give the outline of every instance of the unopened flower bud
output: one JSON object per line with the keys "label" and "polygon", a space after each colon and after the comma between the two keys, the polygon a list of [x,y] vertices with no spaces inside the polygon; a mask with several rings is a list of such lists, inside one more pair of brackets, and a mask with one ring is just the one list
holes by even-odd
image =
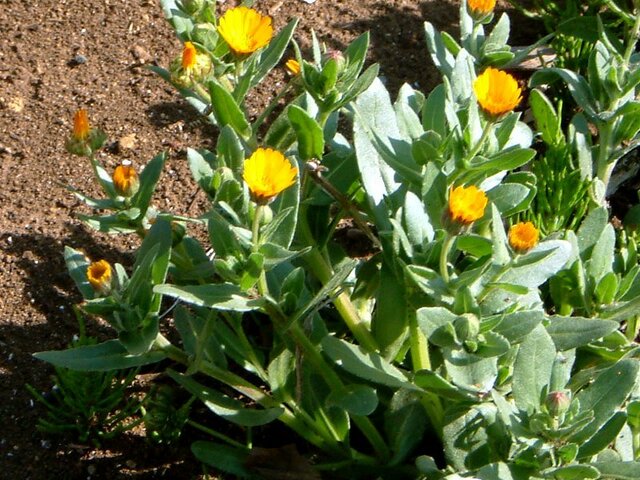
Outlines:
{"label": "unopened flower bud", "polygon": [[288,73],[292,76],[296,76],[300,74],[301,68],[300,63],[295,59],[291,58],[286,61],[285,66],[286,69]]}
{"label": "unopened flower bud", "polygon": [[180,0],[178,3],[180,9],[189,15],[193,15],[198,13],[203,7],[205,3],[204,0]]}
{"label": "unopened flower bud", "polygon": [[74,115],[72,132],[65,145],[68,152],[80,156],[89,156],[101,147],[106,139],[106,135],[100,129],[92,129],[90,125],[88,115],[86,109],[79,109]]}
{"label": "unopened flower bud", "polygon": [[87,269],[86,273],[88,281],[98,296],[106,296],[110,293],[112,286],[112,269],[109,263],[105,260],[101,260],[96,262],[91,263]]}
{"label": "unopened flower bud", "polygon": [[458,339],[462,341],[475,340],[479,334],[480,324],[478,317],[470,313],[459,316],[454,322],[454,326]]}
{"label": "unopened flower bud", "polygon": [[338,73],[342,72],[346,64],[346,60],[342,52],[335,50],[331,50],[326,52],[323,58],[323,65],[331,61],[336,62]]}
{"label": "unopened flower bud", "polygon": [[570,406],[571,402],[570,391],[555,391],[548,394],[545,400],[545,405],[548,411],[552,416],[557,417],[566,413]]}
{"label": "unopened flower bud", "polygon": [[139,178],[135,169],[131,164],[131,162],[125,161],[115,169],[112,180],[117,194],[128,198],[133,196],[139,190]]}

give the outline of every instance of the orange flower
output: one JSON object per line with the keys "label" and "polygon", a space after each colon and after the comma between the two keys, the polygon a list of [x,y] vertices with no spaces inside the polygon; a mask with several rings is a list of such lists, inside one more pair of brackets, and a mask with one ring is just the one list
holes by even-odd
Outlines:
{"label": "orange flower", "polygon": [[285,63],[285,67],[287,71],[290,75],[295,76],[299,75],[300,71],[301,71],[301,67],[298,61],[292,58]]}
{"label": "orange flower", "polygon": [[262,15],[254,9],[241,6],[227,10],[219,21],[218,32],[225,40],[234,54],[241,56],[250,54],[267,45],[270,41],[273,35],[273,30],[270,17]]}
{"label": "orange flower", "polygon": [[112,269],[109,263],[105,260],[101,260],[96,262],[91,263],[87,269],[87,279],[97,294],[104,296],[108,295],[111,290]]}
{"label": "orange flower", "polygon": [[483,109],[490,114],[496,116],[502,115],[511,111],[518,105],[521,100],[521,90],[515,78],[508,73],[489,67],[474,81],[473,88],[478,102]]}
{"label": "orange flower", "polygon": [[131,166],[130,162],[124,162],[115,169],[112,178],[115,190],[120,195],[126,197],[131,197],[138,191],[139,185],[139,178],[135,168]]}
{"label": "orange flower", "polygon": [[182,69],[188,69],[192,68],[196,65],[197,57],[197,51],[195,47],[192,42],[187,41],[184,45],[182,56]]}
{"label": "orange flower", "polygon": [[85,141],[88,137],[91,131],[87,111],[84,109],[80,109],[74,114],[73,123],[73,138],[78,141]]}
{"label": "orange flower", "polygon": [[243,177],[249,188],[255,202],[262,205],[266,204],[274,197],[287,188],[295,183],[297,175],[297,168],[292,165],[281,152],[271,149],[258,148],[244,163],[244,170]]}
{"label": "orange flower", "polygon": [[496,0],[467,0],[467,5],[471,14],[476,17],[485,16],[492,12],[496,4]]}
{"label": "orange flower", "polygon": [[514,225],[509,229],[508,238],[510,246],[518,253],[523,253],[534,247],[539,242],[539,230],[530,222],[521,222]]}
{"label": "orange flower", "polygon": [[472,185],[468,187],[460,186],[455,188],[451,188],[449,196],[449,214],[451,219],[455,222],[465,225],[469,225],[475,221],[483,217],[485,208],[488,202],[485,192]]}

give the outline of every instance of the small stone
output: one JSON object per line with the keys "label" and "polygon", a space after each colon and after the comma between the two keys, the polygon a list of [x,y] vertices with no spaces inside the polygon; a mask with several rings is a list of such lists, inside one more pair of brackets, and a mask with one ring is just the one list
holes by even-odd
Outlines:
{"label": "small stone", "polygon": [[118,141],[118,149],[121,150],[131,150],[135,148],[136,144],[136,135],[134,134],[130,134],[120,138]]}
{"label": "small stone", "polygon": [[151,62],[153,59],[152,55],[144,48],[139,45],[134,45],[130,51],[133,56],[138,62],[142,64]]}
{"label": "small stone", "polygon": [[21,97],[15,97],[8,102],[7,107],[13,111],[17,113],[21,113],[24,108],[24,99]]}

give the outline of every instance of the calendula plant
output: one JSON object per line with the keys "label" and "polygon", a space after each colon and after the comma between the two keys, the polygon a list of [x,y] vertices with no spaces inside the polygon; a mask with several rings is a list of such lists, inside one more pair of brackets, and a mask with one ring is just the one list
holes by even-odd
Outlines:
{"label": "calendula plant", "polygon": [[[342,52],[325,51],[314,34],[310,60],[292,39],[295,21],[276,34],[269,18],[246,6],[229,8],[219,17],[212,2],[163,1],[163,9],[185,46],[170,70],[155,69],[220,129],[215,151],[190,149],[186,157],[195,181],[207,193],[211,208],[195,221],[207,224],[208,240],[195,239],[186,220],[162,212],[140,224],[143,239],[132,267],[89,261],[80,251],[66,248],[67,265],[84,299],[81,309],[109,321],[119,337],[95,346],[39,353],[37,357],[57,365],[89,370],[108,370],[165,361],[167,376],[217,416],[234,424],[236,435],[199,426],[212,440],[194,442],[191,449],[198,460],[238,477],[251,478],[278,468],[261,454],[254,430],[267,431],[271,422],[280,422],[305,444],[306,459],[291,449],[276,450],[291,460],[287,475],[335,478],[412,478],[445,479],[640,478],[638,427],[638,346],[619,332],[637,316],[637,255],[630,245],[617,250],[605,207],[593,210],[575,231],[542,232],[534,217],[518,221],[533,204],[540,180],[527,164],[535,160],[534,139],[545,122],[528,125],[522,119],[524,88],[503,67],[516,59],[506,45],[504,15],[486,40],[482,30],[492,17],[494,2],[470,1],[461,5],[462,41],[458,43],[426,26],[430,54],[443,73],[443,83],[426,95],[405,84],[393,103],[374,66],[363,71],[369,37],[359,36]],[[245,112],[245,96],[280,63],[290,42],[295,56],[284,63],[292,78],[251,123]],[[157,438],[176,439],[189,407],[172,414],[162,393],[149,402],[148,422]],[[352,259],[334,238],[346,221],[367,246],[367,255]],[[163,298],[179,304],[171,313],[176,332],[162,334]],[[138,191],[155,186],[142,175]],[[175,234],[175,220],[185,221],[185,229]],[[176,428],[158,428],[164,417]],[[337,129],[341,118],[353,127]]]}

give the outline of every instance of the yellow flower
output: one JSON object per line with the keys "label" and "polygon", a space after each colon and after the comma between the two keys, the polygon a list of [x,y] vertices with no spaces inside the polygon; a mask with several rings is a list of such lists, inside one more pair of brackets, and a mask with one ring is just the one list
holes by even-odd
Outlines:
{"label": "yellow flower", "polygon": [[473,88],[477,99],[482,108],[491,115],[498,116],[511,111],[518,105],[521,100],[521,90],[515,78],[508,73],[489,67],[474,81]]}
{"label": "yellow flower", "polygon": [[243,178],[251,191],[252,197],[256,203],[265,205],[274,197],[287,188],[295,183],[297,174],[297,168],[290,163],[281,152],[271,149],[258,148],[244,163],[244,169]]}
{"label": "yellow flower", "polygon": [[227,10],[219,21],[218,31],[227,43],[235,55],[243,55],[250,54],[268,44],[272,38],[273,30],[270,17],[262,15],[255,10],[242,6]]}
{"label": "yellow flower", "polygon": [[300,65],[298,61],[292,58],[285,63],[285,67],[287,71],[290,75],[295,76],[299,75],[301,69]]}
{"label": "yellow flower", "polygon": [[138,191],[139,185],[139,177],[134,167],[128,162],[124,162],[115,169],[112,178],[115,190],[120,195],[126,197],[131,197]]}
{"label": "yellow flower", "polygon": [[534,247],[539,242],[539,230],[530,222],[521,222],[514,225],[509,229],[508,238],[510,246],[517,252],[523,253]]}
{"label": "yellow flower", "polygon": [[188,69],[192,68],[196,65],[197,55],[197,51],[195,47],[192,42],[187,41],[184,45],[182,56],[182,69]]}
{"label": "yellow flower", "polygon": [[87,139],[91,131],[87,111],[84,109],[80,109],[74,114],[73,123],[73,131],[72,135],[75,140],[79,141],[83,141]]}
{"label": "yellow flower", "polygon": [[472,185],[468,187],[460,186],[455,188],[451,187],[449,198],[449,213],[450,217],[453,221],[464,225],[468,225],[479,219],[484,215],[484,211],[488,201],[485,192]]}
{"label": "yellow flower", "polygon": [[86,275],[89,282],[97,294],[104,296],[109,294],[111,288],[112,270],[110,264],[105,260],[101,260],[96,262],[91,263],[87,269]]}
{"label": "yellow flower", "polygon": [[471,13],[475,16],[483,16],[487,15],[492,12],[496,4],[496,0],[467,0],[467,5]]}

